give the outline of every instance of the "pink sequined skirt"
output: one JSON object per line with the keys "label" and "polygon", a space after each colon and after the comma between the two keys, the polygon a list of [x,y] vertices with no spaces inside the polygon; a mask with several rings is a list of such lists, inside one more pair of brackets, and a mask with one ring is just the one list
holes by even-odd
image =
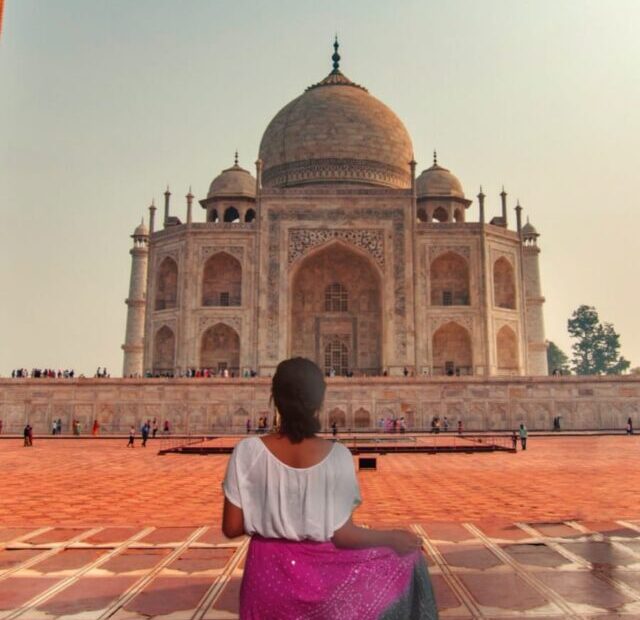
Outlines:
{"label": "pink sequined skirt", "polygon": [[251,541],[246,559],[240,597],[240,619],[245,620],[401,620],[436,619],[438,614],[424,558],[420,552],[400,557],[391,549],[380,547],[357,550],[338,549],[330,542],[298,542],[281,539],[266,539],[255,535]]}

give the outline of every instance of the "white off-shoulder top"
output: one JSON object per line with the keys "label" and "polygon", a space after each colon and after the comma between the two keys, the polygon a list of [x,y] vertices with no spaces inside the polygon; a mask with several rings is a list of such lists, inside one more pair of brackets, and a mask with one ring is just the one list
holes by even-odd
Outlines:
{"label": "white off-shoulder top", "polygon": [[327,541],[333,536],[334,532],[345,524],[352,512],[362,502],[352,456],[347,447],[336,442],[326,457],[317,464],[307,468],[296,468],[286,465],[273,454],[259,437],[250,437],[238,442],[231,455],[223,483],[224,494],[230,502],[243,510],[245,532],[250,535],[256,534],[269,538],[283,538],[291,540],[302,540]]}

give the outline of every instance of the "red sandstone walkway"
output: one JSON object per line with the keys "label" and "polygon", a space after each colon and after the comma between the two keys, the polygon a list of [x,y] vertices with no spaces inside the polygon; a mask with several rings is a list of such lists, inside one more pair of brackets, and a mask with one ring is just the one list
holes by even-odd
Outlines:
{"label": "red sandstone walkway", "polygon": [[[364,500],[357,519],[370,524],[410,524],[422,538],[442,618],[552,618],[640,618],[640,437],[563,438],[533,439],[527,453],[454,455],[390,455],[379,458],[379,471],[359,473]],[[37,442],[33,449],[22,448],[17,440],[0,440],[0,620],[19,618],[27,620],[183,620],[237,618],[237,598],[246,543],[225,540],[219,533],[220,484],[227,456],[156,456],[156,445],[127,451],[123,442],[66,439]]]}
{"label": "red sandstone walkway", "polygon": [[[640,518],[640,436],[624,437],[568,437],[532,438],[527,452],[455,455],[391,454],[378,458],[378,471],[359,473],[364,503],[357,513],[361,521],[392,525],[430,521],[486,520],[488,516],[510,521]],[[34,448],[23,448],[17,439],[0,439],[0,525],[149,525],[160,526],[218,524],[222,498],[221,483],[227,456],[156,455],[160,440],[150,441],[148,448],[125,449],[126,440],[67,439],[39,441],[36,436]]]}

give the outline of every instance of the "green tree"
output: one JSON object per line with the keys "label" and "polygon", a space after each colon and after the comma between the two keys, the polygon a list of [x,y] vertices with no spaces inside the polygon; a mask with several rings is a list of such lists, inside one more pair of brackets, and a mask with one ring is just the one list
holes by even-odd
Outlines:
{"label": "green tree", "polygon": [[568,322],[568,331],[572,338],[576,339],[572,347],[573,356],[572,361],[574,371],[580,375],[606,375],[620,374],[629,368],[630,362],[619,355],[620,344],[618,335],[610,323],[601,323],[594,307],[583,305],[575,310]]}
{"label": "green tree", "polygon": [[550,375],[557,369],[563,374],[570,374],[569,359],[568,357],[554,342],[550,341],[548,342],[547,351],[548,371]]}

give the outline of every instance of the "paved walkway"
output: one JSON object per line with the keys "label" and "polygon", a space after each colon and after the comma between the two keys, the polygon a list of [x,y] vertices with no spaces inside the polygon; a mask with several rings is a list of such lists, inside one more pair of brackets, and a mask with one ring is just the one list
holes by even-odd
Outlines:
{"label": "paved walkway", "polygon": [[[640,618],[640,437],[552,437],[532,440],[527,452],[459,455],[389,455],[379,458],[378,470],[358,473],[365,503],[356,513],[360,523],[385,526],[408,525],[422,536],[442,618]],[[149,620],[223,619],[237,617],[237,599],[246,541],[227,541],[220,533],[221,482],[227,456],[157,456],[159,442],[127,450],[124,443],[98,439],[62,439],[44,442],[36,439],[34,448],[23,448],[17,440],[0,441],[0,619],[53,620]]]}

